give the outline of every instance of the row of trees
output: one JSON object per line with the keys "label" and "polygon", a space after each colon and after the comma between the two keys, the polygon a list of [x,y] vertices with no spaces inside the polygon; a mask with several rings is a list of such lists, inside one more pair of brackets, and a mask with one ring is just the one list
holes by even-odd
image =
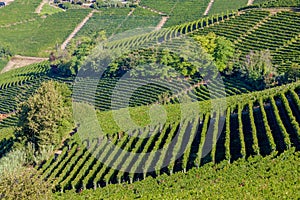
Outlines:
{"label": "row of trees", "polygon": [[92,6],[92,8],[96,8],[109,7],[115,7],[113,8],[119,7],[117,8],[124,7],[136,7],[138,4],[138,0],[96,0],[96,1]]}
{"label": "row of trees", "polygon": [[[169,49],[168,46],[164,47],[155,47],[147,48],[120,53],[117,58],[110,58],[110,54],[106,52],[100,54],[93,60],[97,65],[97,61],[101,62],[108,58],[113,61],[107,67],[105,76],[110,77],[120,77],[129,72],[131,77],[145,77],[169,79],[181,76],[192,78],[195,77],[201,77],[207,80],[212,78],[219,72],[226,76],[238,76],[250,84],[254,88],[260,90],[281,83],[296,81],[300,75],[300,68],[298,64],[292,63],[291,67],[283,74],[277,74],[277,66],[273,66],[271,54],[269,50],[251,51],[246,55],[242,55],[239,51],[235,50],[235,45],[224,37],[217,36],[214,32],[206,35],[197,35],[192,38],[196,41],[196,44],[186,41],[181,44],[182,50],[177,50]],[[80,37],[69,46],[68,49],[63,51],[58,49],[50,55],[51,66],[53,73],[65,76],[72,76],[76,75],[81,66],[96,44],[106,39],[104,32],[100,32],[90,37]],[[98,63],[100,65],[89,70],[96,70],[104,63]]]}
{"label": "row of trees", "polygon": [[94,47],[101,41],[105,40],[106,36],[104,31],[101,31],[96,33],[90,37],[86,37],[84,36],[76,39],[71,42],[67,49],[63,50],[59,49],[59,47],[57,47],[56,51],[51,53],[49,57],[50,64],[51,68],[51,72],[56,75],[66,76],[67,77],[76,75],[86,58],[91,52]]}

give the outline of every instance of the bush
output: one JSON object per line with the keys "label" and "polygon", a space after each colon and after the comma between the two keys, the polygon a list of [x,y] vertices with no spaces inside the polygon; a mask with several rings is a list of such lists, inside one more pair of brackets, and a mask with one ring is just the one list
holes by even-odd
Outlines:
{"label": "bush", "polygon": [[12,174],[5,174],[1,176],[0,183],[0,199],[14,200],[23,199],[37,200],[44,199],[50,199],[51,195],[50,185],[38,176],[36,170],[32,168],[27,168],[23,167],[22,169]]}
{"label": "bush", "polygon": [[71,3],[69,2],[64,2],[66,3],[62,3],[58,5],[59,7],[66,10],[70,8],[71,8]]}

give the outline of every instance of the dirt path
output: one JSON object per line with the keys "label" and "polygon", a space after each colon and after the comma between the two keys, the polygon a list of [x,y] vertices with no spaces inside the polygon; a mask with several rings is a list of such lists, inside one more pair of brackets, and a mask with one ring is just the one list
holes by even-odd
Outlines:
{"label": "dirt path", "polygon": [[85,24],[92,16],[94,12],[97,12],[94,10],[90,12],[83,20],[73,31],[63,43],[61,46],[61,48],[63,51],[71,40],[77,33]]}
{"label": "dirt path", "polygon": [[48,1],[47,0],[43,0],[37,8],[36,7],[35,13],[41,14],[40,13],[43,7],[47,2],[48,4]]}
{"label": "dirt path", "polygon": [[214,2],[214,0],[211,0],[208,5],[203,15],[208,15],[209,12]]}
{"label": "dirt path", "polygon": [[161,29],[168,19],[170,17],[163,16],[161,20],[157,26],[156,26],[155,30],[157,31]]}
{"label": "dirt path", "polygon": [[0,73],[3,73],[9,71],[13,69],[19,68],[32,64],[41,62],[47,60],[48,58],[30,57],[28,57],[16,55],[13,57],[12,57],[8,63],[3,69]]}
{"label": "dirt path", "polygon": [[247,6],[249,6],[253,4],[254,2],[254,0],[248,0]]}
{"label": "dirt path", "polygon": [[165,13],[158,11],[148,7],[144,6],[140,6],[141,8],[149,10],[152,12],[156,13],[160,15],[167,15]]}

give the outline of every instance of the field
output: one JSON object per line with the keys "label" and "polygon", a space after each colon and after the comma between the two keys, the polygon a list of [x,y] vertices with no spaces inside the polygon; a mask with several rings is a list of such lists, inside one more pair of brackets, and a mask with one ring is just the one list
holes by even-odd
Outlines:
{"label": "field", "polygon": [[0,42],[5,44],[9,46],[12,52],[19,55],[32,56],[42,56],[47,57],[50,52],[54,50],[56,44],[61,44],[73,30],[78,23],[88,14],[89,10],[72,10],[65,12],[60,12],[49,16],[45,18],[37,17],[29,21],[30,20],[14,25],[7,25],[0,28],[1,31],[0,36]]}
{"label": "field", "polygon": [[[41,0],[16,0],[11,4],[0,9],[0,72],[15,55],[50,58],[41,62],[0,73],[0,174],[4,176],[6,167],[19,170],[36,170],[30,176],[33,180],[37,179],[45,183],[48,193],[31,199],[131,199],[135,198],[150,199],[196,199],[200,198],[269,199],[279,198],[298,199],[299,194],[300,106],[300,17],[298,0],[254,0],[252,5],[247,5],[248,1],[170,0],[157,1],[143,0],[130,7],[123,4],[113,4],[109,7],[89,8],[75,5],[65,10],[46,3],[41,9],[41,13],[34,13]],[[36,191],[42,190],[43,185],[23,183],[22,177],[18,179],[12,174],[0,180],[0,198],[10,194],[25,195],[24,185]],[[24,160],[20,157],[11,158],[17,151],[24,151]],[[59,111],[66,115],[58,119],[57,105],[65,107]],[[55,133],[60,134],[56,142],[47,140]],[[218,68],[220,60],[226,60],[225,69]],[[45,83],[54,84],[52,88],[41,89]],[[69,36],[70,41],[63,50],[61,46]],[[190,41],[198,42],[194,50]],[[3,164],[5,159],[11,159],[11,163]],[[49,153],[43,147],[50,147]],[[270,57],[264,57],[269,51]]]}
{"label": "field", "polygon": [[[299,185],[297,185],[299,178],[295,177],[293,172],[297,170],[297,166],[299,162],[299,152],[289,151],[277,157],[269,156],[264,158],[259,156],[246,161],[240,160],[230,165],[225,162],[219,164],[213,167],[208,165],[204,166],[200,169],[194,169],[186,173],[179,172],[171,176],[163,175],[156,179],[149,177],[142,181],[132,184],[112,185],[93,191],[87,190],[80,194],[76,194],[69,192],[62,194],[58,193],[55,199],[97,199],[95,198],[130,199],[138,198],[145,199],[156,198],[171,199],[175,196],[182,199],[195,198],[209,198],[213,195],[219,196],[221,193],[223,198],[232,198],[233,196],[241,199],[248,198],[263,199],[267,197],[273,198],[274,196],[299,197]],[[281,191],[280,187],[286,187],[286,182],[289,188]],[[282,178],[279,183],[276,177]],[[288,180],[294,180],[293,184]],[[270,171],[267,169],[273,169]]]}

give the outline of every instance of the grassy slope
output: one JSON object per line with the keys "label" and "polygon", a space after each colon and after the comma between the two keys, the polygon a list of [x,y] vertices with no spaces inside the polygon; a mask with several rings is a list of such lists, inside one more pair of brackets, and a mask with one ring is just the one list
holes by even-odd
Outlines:
{"label": "grassy slope", "polygon": [[49,51],[54,49],[56,44],[60,45],[74,29],[90,11],[89,9],[82,10],[71,10],[64,12],[59,12],[62,10],[58,9],[59,13],[51,7],[52,11],[45,5],[46,12],[53,14],[44,18],[40,17],[37,13],[33,13],[41,1],[39,0],[21,1],[17,0],[10,5],[1,9],[0,16],[0,44],[8,45],[13,53],[16,54],[30,56],[49,56]]}
{"label": "grassy slope", "polygon": [[95,190],[88,190],[84,191],[80,194],[70,191],[64,194],[58,194],[54,195],[53,199],[132,199],[136,198],[147,199],[174,199],[175,197],[181,199],[269,199],[280,198],[297,199],[300,194],[300,170],[299,166],[300,158],[300,152],[294,152],[294,150],[289,150],[277,157],[273,155],[264,158],[259,156],[246,160],[239,160],[230,165],[226,161],[214,166],[206,165],[198,169],[193,169],[186,173],[177,173],[171,176],[163,175],[155,179],[149,177],[142,181],[131,184],[114,185],[110,185],[106,187]]}
{"label": "grassy slope", "polygon": [[1,59],[0,60],[0,73],[2,70],[6,65],[8,61]]}
{"label": "grassy slope", "polygon": [[215,0],[212,6],[210,12],[209,10],[209,15],[219,14],[220,13],[224,12],[224,14],[227,10],[229,11],[233,10],[237,10],[239,8],[243,7],[247,5],[248,0]]}
{"label": "grassy slope", "polygon": [[60,8],[52,6],[48,4],[45,4],[42,9],[40,15],[49,15],[54,14],[59,12],[63,12],[64,10]]}
{"label": "grassy slope", "polygon": [[0,15],[0,26],[1,26],[14,23],[17,22],[24,21],[28,19],[36,18],[38,16],[34,12],[37,6],[40,4],[41,0],[16,0],[8,6],[1,8]]}

